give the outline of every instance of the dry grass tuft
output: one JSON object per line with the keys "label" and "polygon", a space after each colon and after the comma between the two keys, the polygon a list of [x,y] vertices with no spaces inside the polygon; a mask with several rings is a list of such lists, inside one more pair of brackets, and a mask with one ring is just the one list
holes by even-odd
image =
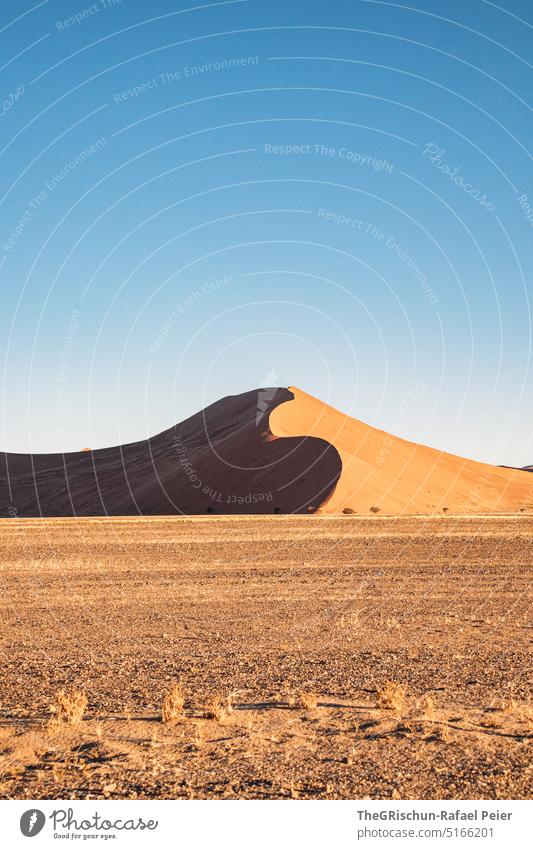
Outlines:
{"label": "dry grass tuft", "polygon": [[450,728],[447,724],[443,723],[434,727],[432,733],[435,739],[444,742],[449,742],[451,738]]}
{"label": "dry grass tuft", "polygon": [[426,693],[419,701],[418,706],[423,719],[430,723],[432,726],[435,723],[437,716],[436,708],[434,700],[432,696]]}
{"label": "dry grass tuft", "polygon": [[300,691],[294,696],[289,698],[288,701],[289,707],[294,709],[313,710],[317,708],[318,702],[318,698],[316,694],[305,691]]}
{"label": "dry grass tuft", "polygon": [[209,697],[206,703],[204,713],[206,719],[211,719],[219,722],[228,714],[228,699],[224,699],[221,695],[215,693]]}
{"label": "dry grass tuft", "polygon": [[530,727],[533,727],[533,707],[530,700],[524,701],[511,695],[503,697],[500,701],[499,709],[511,718]]}
{"label": "dry grass tuft", "polygon": [[175,684],[172,689],[165,697],[162,704],[162,722],[169,724],[174,724],[181,720],[184,716],[185,693],[181,684]]}
{"label": "dry grass tuft", "polygon": [[376,691],[376,696],[377,706],[383,709],[390,710],[400,713],[404,710],[407,704],[407,687],[405,685],[390,681],[387,681],[382,687],[378,687]]}
{"label": "dry grass tuft", "polygon": [[87,697],[82,691],[74,690],[67,691],[62,689],[56,694],[55,703],[52,708],[54,715],[49,724],[50,727],[56,727],[60,725],[67,725],[74,726],[79,724],[83,718],[87,705]]}
{"label": "dry grass tuft", "polygon": [[205,740],[204,733],[204,729],[202,725],[196,724],[194,728],[192,740],[192,745],[197,751],[201,750],[204,744]]}
{"label": "dry grass tuft", "polygon": [[449,739],[449,730],[446,724],[438,722],[438,718],[437,709],[433,698],[430,694],[426,694],[417,702],[417,709],[421,715],[424,730],[432,736],[435,740],[439,739],[444,741]]}

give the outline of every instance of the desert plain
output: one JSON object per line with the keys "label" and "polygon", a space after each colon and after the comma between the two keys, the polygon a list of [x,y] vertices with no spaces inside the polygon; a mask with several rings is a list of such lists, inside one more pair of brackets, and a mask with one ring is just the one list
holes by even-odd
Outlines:
{"label": "desert plain", "polygon": [[[0,742],[0,795],[4,798],[259,798],[490,799],[525,798],[530,791],[532,715],[529,678],[533,523],[527,514],[496,516],[243,516],[51,519],[7,519],[0,522],[1,617]],[[86,696],[82,719],[62,714],[60,691]],[[170,722],[162,722],[162,702],[177,684],[185,702]]]}

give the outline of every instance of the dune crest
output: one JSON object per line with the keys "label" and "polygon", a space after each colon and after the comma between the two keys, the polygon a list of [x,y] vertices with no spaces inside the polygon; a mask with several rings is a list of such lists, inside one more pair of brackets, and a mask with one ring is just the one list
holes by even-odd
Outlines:
{"label": "dune crest", "polygon": [[335,515],[349,509],[364,515],[374,512],[397,515],[443,513],[481,513],[514,512],[533,509],[533,482],[530,475],[520,470],[513,470],[466,459],[393,436],[346,415],[292,385],[288,390],[295,396],[271,411],[269,421],[271,432],[278,437],[310,436],[325,439],[336,448],[342,460],[342,472],[336,487],[317,512]]}
{"label": "dune crest", "polygon": [[0,517],[29,517],[233,514],[312,513],[328,496],[340,476],[341,462],[338,453],[329,443],[316,438],[274,439],[268,428],[268,415],[274,407],[293,397],[286,388],[271,387],[223,398],[169,429],[151,438],[128,444],[63,454],[0,454]]}

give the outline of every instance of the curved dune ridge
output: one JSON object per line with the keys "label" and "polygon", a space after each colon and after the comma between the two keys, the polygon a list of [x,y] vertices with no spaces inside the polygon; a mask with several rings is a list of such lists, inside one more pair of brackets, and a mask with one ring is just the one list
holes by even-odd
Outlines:
{"label": "curved dune ridge", "polygon": [[293,398],[292,393],[283,387],[257,390],[223,398],[181,423],[149,439],[120,446],[61,454],[0,454],[0,517],[118,516],[138,515],[311,513],[328,497],[340,477],[341,463],[337,450],[322,438],[302,436],[275,439],[268,429],[268,416],[276,406]]}
{"label": "curved dune ridge", "polygon": [[19,517],[309,513],[339,514],[343,511],[366,515],[379,511],[384,514],[489,513],[533,510],[533,474],[476,462],[400,439],[352,418],[294,387],[261,389],[223,398],[175,426],[149,439],[120,446],[61,454],[0,454],[0,517]]}
{"label": "curved dune ridge", "polygon": [[288,388],[295,398],[273,409],[269,419],[270,430],[276,437],[293,437],[307,435],[327,440],[338,450],[342,463],[342,473],[334,490],[317,512],[331,514],[353,511],[360,515],[380,511],[386,514],[430,514],[438,512],[471,513],[513,512],[533,509],[533,477],[525,471],[498,467],[466,459],[398,438],[350,417],[297,388],[292,386]]}

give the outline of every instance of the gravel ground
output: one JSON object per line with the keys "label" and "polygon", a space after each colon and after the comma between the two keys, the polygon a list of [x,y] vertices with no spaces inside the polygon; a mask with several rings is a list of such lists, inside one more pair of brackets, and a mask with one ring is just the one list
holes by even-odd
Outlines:
{"label": "gravel ground", "polygon": [[[0,520],[0,572],[2,585],[0,711],[0,796],[13,798],[525,798],[531,785],[530,742],[533,722],[528,681],[533,524],[528,517],[279,517]],[[76,725],[58,724],[54,696],[64,687],[85,692],[88,702],[83,721]],[[185,712],[174,725],[161,723],[161,700],[177,680],[185,688]],[[215,695],[224,702],[217,718],[209,718],[208,702]]]}

